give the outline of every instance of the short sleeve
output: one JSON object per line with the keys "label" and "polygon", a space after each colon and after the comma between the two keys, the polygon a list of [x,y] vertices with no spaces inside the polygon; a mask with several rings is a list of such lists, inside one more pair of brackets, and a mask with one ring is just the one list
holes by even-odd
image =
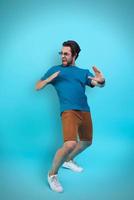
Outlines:
{"label": "short sleeve", "polygon": [[89,87],[94,87],[91,83],[91,79],[87,77],[89,76],[94,77],[94,75],[88,70],[87,69],[86,78],[86,85],[91,86]]}
{"label": "short sleeve", "polygon": [[[47,70],[43,76],[42,76],[40,80],[42,81],[45,80],[55,72],[53,67],[51,67],[51,68]],[[47,84],[52,83],[52,81],[50,82]]]}

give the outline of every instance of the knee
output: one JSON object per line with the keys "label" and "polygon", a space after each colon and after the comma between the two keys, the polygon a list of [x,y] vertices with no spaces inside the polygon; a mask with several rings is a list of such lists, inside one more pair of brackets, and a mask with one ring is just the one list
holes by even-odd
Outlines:
{"label": "knee", "polygon": [[87,147],[91,146],[92,142],[93,141],[87,141],[86,144]]}
{"label": "knee", "polygon": [[89,147],[92,143],[92,141],[81,141],[80,144],[80,149],[84,149]]}
{"label": "knee", "polygon": [[76,147],[77,143],[76,141],[68,141],[64,143],[64,149],[68,152],[72,151],[75,147]]}

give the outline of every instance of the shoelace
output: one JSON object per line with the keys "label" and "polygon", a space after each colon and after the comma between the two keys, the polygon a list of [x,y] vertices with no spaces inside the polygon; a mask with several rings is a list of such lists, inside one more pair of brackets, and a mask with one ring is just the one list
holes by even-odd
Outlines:
{"label": "shoelace", "polygon": [[79,165],[74,161],[70,160],[71,163],[79,167]]}
{"label": "shoelace", "polygon": [[61,186],[59,182],[58,181],[57,176],[53,176],[52,178],[52,182],[57,186]]}

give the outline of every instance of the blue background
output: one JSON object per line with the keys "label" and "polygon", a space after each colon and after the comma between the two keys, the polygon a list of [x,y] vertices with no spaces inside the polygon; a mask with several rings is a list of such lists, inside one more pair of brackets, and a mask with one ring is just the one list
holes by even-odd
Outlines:
{"label": "blue background", "polygon": [[[62,1],[24,0],[22,1],[4,0],[0,2],[0,94],[0,159],[1,163],[0,168],[0,200],[16,200],[24,199],[28,200],[69,199],[86,200],[90,199],[95,200],[102,199],[117,200],[134,199],[133,185],[134,183],[134,147],[134,108],[133,104],[134,100],[134,77],[133,79],[134,67],[134,2],[129,0],[127,1],[120,0],[116,1],[97,0],[93,1]],[[82,50],[76,64],[81,67],[90,69],[92,72],[92,66],[95,65],[101,69],[107,80],[105,88],[87,88],[86,93],[88,97],[88,102],[91,108],[94,127],[94,140],[92,146],[76,158],[77,162],[84,167],[84,173],[78,174],[62,169],[59,172],[59,177],[66,191],[62,194],[58,194],[50,191],[46,181],[47,172],[51,164],[55,152],[62,144],[61,130],[62,132],[58,98],[54,89],[51,85],[40,91],[35,91],[35,84],[46,71],[52,66],[60,63],[60,58],[58,54],[62,46],[62,42],[69,39],[76,40],[80,45]]]}

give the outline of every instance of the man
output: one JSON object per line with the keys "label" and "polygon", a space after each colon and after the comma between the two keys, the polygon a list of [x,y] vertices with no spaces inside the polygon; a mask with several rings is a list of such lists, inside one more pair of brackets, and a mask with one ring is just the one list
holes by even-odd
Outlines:
{"label": "man", "polygon": [[101,72],[94,66],[93,69],[95,73],[95,77],[88,69],[81,69],[75,65],[75,61],[78,57],[81,49],[77,42],[69,40],[63,43],[62,49],[60,53],[62,61],[62,65],[55,66],[50,68],[36,85],[36,91],[42,88],[48,84],[52,84],[55,88],[57,92],[59,98],[62,123],[63,131],[64,143],[62,147],[56,152],[52,165],[51,169],[49,170],[48,177],[48,182],[51,189],[57,192],[62,192],[63,188],[58,179],[58,171],[61,166],[72,170],[76,172],[80,172],[84,169],[78,165],[73,161],[74,157],[91,145],[92,141],[92,121],[89,107],[87,102],[87,98],[85,94],[85,85],[92,87],[96,86],[103,87],[105,83],[105,80]]}

